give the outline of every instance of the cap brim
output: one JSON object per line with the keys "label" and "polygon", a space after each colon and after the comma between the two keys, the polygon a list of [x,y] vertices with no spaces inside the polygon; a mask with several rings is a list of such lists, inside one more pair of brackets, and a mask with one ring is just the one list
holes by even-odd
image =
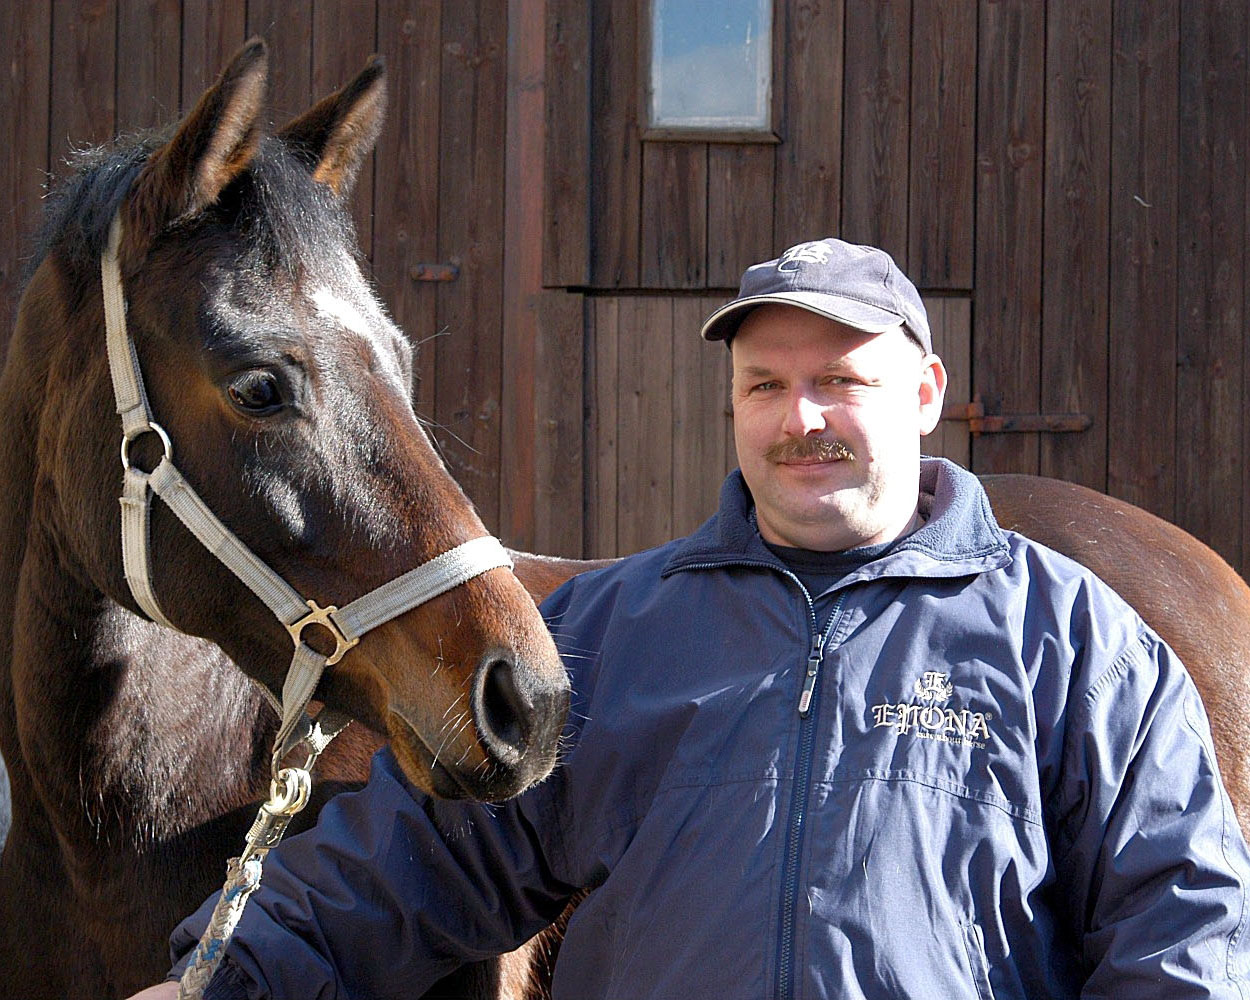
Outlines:
{"label": "cap brim", "polygon": [[855,329],[868,333],[882,333],[904,324],[903,317],[882,309],[855,300],[820,293],[797,291],[772,293],[734,300],[715,311],[704,323],[701,329],[703,339],[711,341],[731,339],[750,310],[765,304],[783,304],[799,307]]}

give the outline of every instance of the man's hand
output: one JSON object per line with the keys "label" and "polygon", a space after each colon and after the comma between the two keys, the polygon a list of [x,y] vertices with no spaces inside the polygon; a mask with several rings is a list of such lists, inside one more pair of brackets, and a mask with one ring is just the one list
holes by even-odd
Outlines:
{"label": "man's hand", "polygon": [[165,982],[148,988],[133,996],[129,1000],[175,1000],[178,994],[179,984],[175,982]]}

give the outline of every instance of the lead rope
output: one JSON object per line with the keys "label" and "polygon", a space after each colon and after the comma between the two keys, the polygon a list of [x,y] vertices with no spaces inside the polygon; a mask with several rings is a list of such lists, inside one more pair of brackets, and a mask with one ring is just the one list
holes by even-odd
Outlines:
{"label": "lead rope", "polygon": [[345,717],[337,730],[323,731],[321,723],[329,713],[323,711],[303,739],[309,746],[309,755],[302,767],[280,768],[271,782],[269,799],[260,806],[256,818],[246,836],[246,845],[242,855],[228,860],[225,884],[207,926],[195,948],[180,980],[178,1000],[200,1000],[220,964],[249,897],[260,885],[263,862],[268,853],[281,839],[293,817],[307,805],[311,791],[311,770],[321,752],[348,721]]}
{"label": "lead rope", "polygon": [[[117,409],[123,423],[121,462],[124,470],[121,503],[123,569],[130,590],[141,609],[157,622],[174,630],[157,601],[151,577],[150,508],[153,495],[161,497],[192,534],[266,604],[288,631],[296,648],[279,699],[264,685],[259,686],[282,720],[272,749],[270,797],[260,807],[241,856],[228,861],[226,882],[209,924],[182,977],[178,1000],[199,1000],[221,960],[249,896],[259,887],[263,859],[282,837],[293,817],[307,804],[311,788],[311,770],[320,754],[351,720],[347,715],[324,709],[314,722],[305,711],[326,666],[335,664],[366,632],[489,570],[514,566],[506,549],[491,535],[460,544],[340,608],[305,599],[259,558],[213,514],[174,466],[170,437],[152,418],[134,345],[125,326],[126,305],[118,257],[122,231],[120,212],[113,220],[101,267],[107,350]],[[151,474],[131,466],[129,459],[130,442],[145,433],[156,433],[164,447],[164,455]],[[301,639],[305,627],[315,624],[327,629],[336,641],[333,654],[319,654]],[[302,767],[282,767],[282,761],[302,743],[309,749]]]}

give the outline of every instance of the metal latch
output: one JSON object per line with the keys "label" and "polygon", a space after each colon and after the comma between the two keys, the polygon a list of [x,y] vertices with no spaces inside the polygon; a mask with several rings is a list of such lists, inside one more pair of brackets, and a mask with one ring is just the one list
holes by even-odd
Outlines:
{"label": "metal latch", "polygon": [[1090,415],[1082,413],[1040,414],[987,414],[981,399],[977,395],[972,402],[965,404],[951,404],[943,408],[942,419],[950,421],[966,421],[973,436],[988,433],[1029,432],[1046,432],[1059,433],[1084,431],[1092,425],[1093,421]]}
{"label": "metal latch", "polygon": [[455,281],[459,275],[459,266],[454,263],[416,263],[409,268],[409,278],[414,281],[447,282]]}

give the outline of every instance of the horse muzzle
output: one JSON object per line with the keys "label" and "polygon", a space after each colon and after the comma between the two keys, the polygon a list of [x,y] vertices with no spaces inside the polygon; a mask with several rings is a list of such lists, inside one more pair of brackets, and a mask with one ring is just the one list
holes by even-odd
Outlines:
{"label": "horse muzzle", "polygon": [[469,701],[471,722],[446,722],[438,736],[423,736],[421,726],[396,709],[388,713],[387,728],[393,751],[410,781],[426,792],[440,798],[499,802],[514,796],[547,777],[555,765],[560,736],[569,710],[570,686],[562,668],[552,671],[549,663],[537,668],[510,650],[486,652],[474,670]]}

